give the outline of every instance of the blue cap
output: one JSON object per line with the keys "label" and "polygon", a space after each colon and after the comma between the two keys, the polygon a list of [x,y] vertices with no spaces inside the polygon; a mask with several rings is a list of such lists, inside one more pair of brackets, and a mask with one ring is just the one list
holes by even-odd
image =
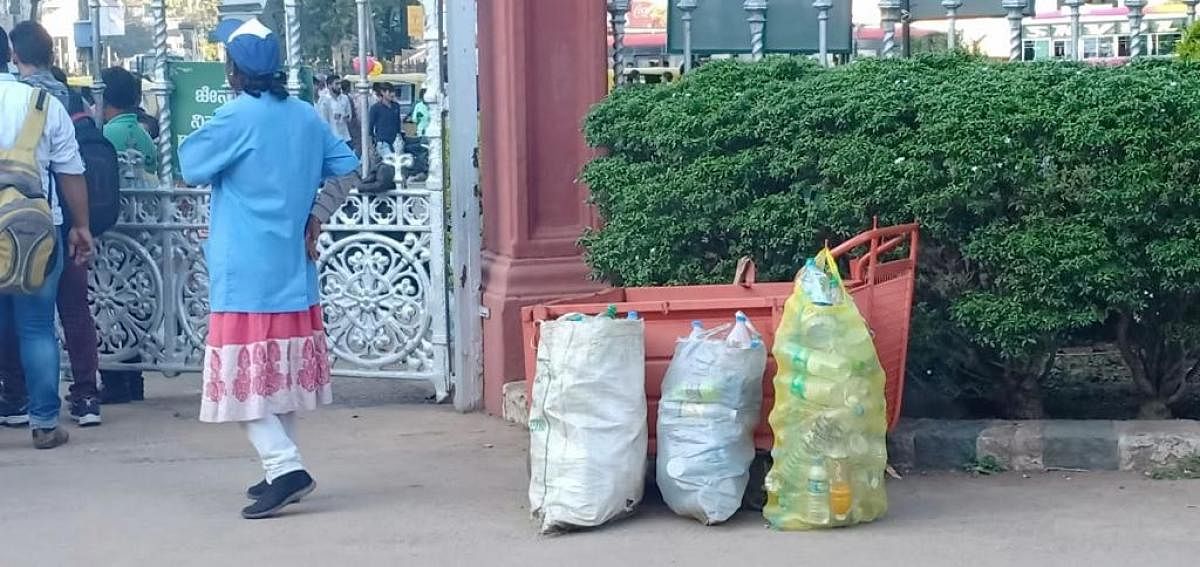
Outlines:
{"label": "blue cap", "polygon": [[225,46],[227,55],[241,71],[251,76],[269,76],[279,71],[281,66],[281,55],[280,46],[274,34],[256,18],[247,20],[227,19],[221,21],[213,32],[213,36]]}

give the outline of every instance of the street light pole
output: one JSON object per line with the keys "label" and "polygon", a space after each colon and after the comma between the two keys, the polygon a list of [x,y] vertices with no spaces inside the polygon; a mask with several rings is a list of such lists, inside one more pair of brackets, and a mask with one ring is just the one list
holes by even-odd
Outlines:
{"label": "street light pole", "polygon": [[1186,6],[1186,22],[1189,27],[1195,23],[1196,19],[1196,8],[1197,4],[1200,0],[1183,0],[1183,2]]}
{"label": "street light pole", "polygon": [[172,116],[169,102],[170,86],[167,76],[167,17],[165,0],[152,0],[151,8],[153,13],[155,62],[154,81],[154,92],[158,105],[159,136],[157,140],[159,163],[159,178],[163,187],[170,187],[173,182],[172,125]]}
{"label": "street light pole", "polygon": [[92,90],[95,102],[95,110],[94,117],[98,127],[103,127],[104,122],[103,107],[103,94],[105,86],[101,74],[102,56],[100,10],[100,0],[89,0],[89,9],[91,40],[92,78]]}
{"label": "street light pole", "polygon": [[692,35],[693,13],[698,6],[697,0],[679,0],[677,6],[681,12],[681,18],[683,27],[684,55],[684,69],[685,73],[691,71],[693,66],[693,56]]}
{"label": "street light pole", "polygon": [[953,51],[957,49],[957,13],[963,4],[963,0],[942,0],[941,4],[946,11],[947,21],[947,47],[949,51]]}
{"label": "street light pole", "polygon": [[[368,80],[367,55],[367,30],[368,18],[366,0],[356,0],[357,18],[358,46],[359,78],[356,86],[358,91],[360,108],[361,169],[362,177],[367,177],[371,169],[371,144],[369,128],[369,121],[365,119],[369,112],[369,98],[370,84]],[[435,53],[426,55],[428,57],[435,57],[440,55]]]}
{"label": "street light pole", "polygon": [[765,52],[765,36],[766,14],[768,7],[768,0],[744,0],[743,7],[747,14],[747,20],[750,26],[751,34],[751,58],[756,61],[763,59]]}

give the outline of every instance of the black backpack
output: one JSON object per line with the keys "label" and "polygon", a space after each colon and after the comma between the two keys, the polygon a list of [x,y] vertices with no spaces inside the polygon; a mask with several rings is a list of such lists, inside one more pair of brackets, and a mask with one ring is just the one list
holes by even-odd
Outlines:
{"label": "black backpack", "polygon": [[85,176],[88,189],[90,229],[93,236],[99,236],[116,224],[120,211],[120,173],[117,153],[114,147],[103,134],[90,117],[80,116],[74,120],[75,134],[81,157],[86,169]]}

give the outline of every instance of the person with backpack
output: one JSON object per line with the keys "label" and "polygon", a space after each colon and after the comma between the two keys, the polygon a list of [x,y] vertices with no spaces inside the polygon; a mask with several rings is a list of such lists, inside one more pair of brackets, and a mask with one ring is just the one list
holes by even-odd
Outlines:
{"label": "person with backpack", "polygon": [[[6,237],[0,239],[0,333],[15,329],[29,396],[28,412],[34,448],[49,449],[65,444],[70,437],[58,424],[61,402],[59,398],[59,345],[55,327],[55,309],[60,277],[67,262],[82,265],[90,260],[94,246],[89,226],[87,186],[72,123],[63,104],[44,90],[21,83],[11,73],[0,73],[0,162],[0,233]],[[57,182],[58,192],[71,207],[71,222],[65,238],[60,238],[58,227],[64,225],[64,217],[53,192],[48,190],[52,176]],[[11,58],[8,33],[0,27],[0,68],[6,68]],[[17,65],[27,64],[26,53]]]}
{"label": "person with backpack", "polygon": [[[71,365],[73,380],[67,396],[70,417],[82,426],[92,426],[101,424],[98,342],[96,325],[91,312],[88,291],[88,271],[86,266],[68,262],[64,266],[58,285],[56,304]],[[78,110],[83,108],[82,99],[73,104],[65,82],[65,74],[59,69],[51,67],[53,56],[53,42],[46,30],[35,22],[23,22],[14,27],[11,35],[12,55],[20,73],[20,81],[49,93],[68,109],[76,105]],[[29,422],[25,378],[27,366],[23,365],[16,337],[11,333],[0,333],[0,374],[5,375],[0,417],[7,426],[21,426]],[[89,195],[88,210],[83,212],[89,220],[89,230],[93,235],[101,233],[115,222],[119,207],[118,187],[109,183],[98,183],[111,168],[105,167],[103,149],[97,161],[92,145],[85,143],[81,157],[86,169],[95,169],[85,174],[86,191]],[[44,188],[54,206],[68,213],[66,219],[75,213],[69,200],[60,207],[56,204],[63,192],[52,177]],[[78,132],[72,123],[78,153]]]}

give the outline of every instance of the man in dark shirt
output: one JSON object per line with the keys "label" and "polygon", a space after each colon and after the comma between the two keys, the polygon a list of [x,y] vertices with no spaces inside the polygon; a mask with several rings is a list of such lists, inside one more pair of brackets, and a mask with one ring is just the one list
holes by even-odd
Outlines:
{"label": "man in dark shirt", "polygon": [[386,144],[389,149],[395,151],[394,143],[401,134],[402,122],[403,118],[400,107],[394,100],[394,87],[389,83],[385,82],[379,84],[381,95],[379,101],[370,108],[368,120],[370,134],[373,148],[380,143]]}

